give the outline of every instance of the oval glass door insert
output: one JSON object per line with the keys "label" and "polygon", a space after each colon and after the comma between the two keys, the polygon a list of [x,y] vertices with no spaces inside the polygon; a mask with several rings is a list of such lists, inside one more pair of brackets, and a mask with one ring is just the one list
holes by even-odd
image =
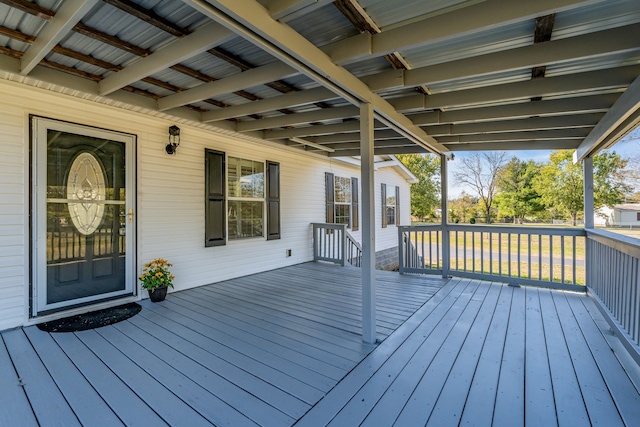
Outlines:
{"label": "oval glass door insert", "polygon": [[90,153],[86,152],[78,155],[71,165],[67,180],[67,199],[69,200],[68,207],[71,219],[76,228],[81,234],[90,235],[94,233],[102,222],[105,210],[104,202],[106,198],[105,179],[105,173],[99,161]]}

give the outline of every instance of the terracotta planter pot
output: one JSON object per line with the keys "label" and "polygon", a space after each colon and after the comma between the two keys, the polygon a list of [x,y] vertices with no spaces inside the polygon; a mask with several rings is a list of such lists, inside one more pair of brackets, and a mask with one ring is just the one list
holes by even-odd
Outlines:
{"label": "terracotta planter pot", "polygon": [[156,288],[152,291],[153,290],[148,290],[149,296],[151,301],[154,302],[159,302],[164,300],[166,296],[167,292],[167,286],[163,286],[163,287]]}

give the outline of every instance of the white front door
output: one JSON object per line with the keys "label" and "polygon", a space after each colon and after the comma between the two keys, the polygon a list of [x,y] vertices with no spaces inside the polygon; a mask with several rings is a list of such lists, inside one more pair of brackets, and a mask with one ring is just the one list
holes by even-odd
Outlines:
{"label": "white front door", "polygon": [[32,317],[72,307],[83,306],[134,295],[135,274],[134,269],[134,224],[133,217],[135,197],[134,162],[135,136],[126,134],[38,117],[32,117],[33,151],[33,243],[33,280]]}

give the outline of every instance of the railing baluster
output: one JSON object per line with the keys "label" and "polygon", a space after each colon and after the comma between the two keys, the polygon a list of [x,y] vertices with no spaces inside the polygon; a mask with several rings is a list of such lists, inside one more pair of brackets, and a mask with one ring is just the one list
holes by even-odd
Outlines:
{"label": "railing baluster", "polygon": [[502,276],[502,250],[502,234],[500,231],[498,234],[498,246],[499,270],[499,275]]}
{"label": "railing baluster", "polygon": [[527,251],[528,255],[528,268],[527,275],[530,280],[532,278],[531,263],[532,265],[531,258],[531,242],[532,244],[531,234],[528,234],[528,241],[527,243],[528,247]]}
{"label": "railing baluster", "polygon": [[561,260],[560,258],[561,264],[561,283],[565,283],[565,240],[563,236],[560,237],[561,243]]}
{"label": "railing baluster", "polygon": [[512,233],[507,233],[508,245],[508,276],[511,276],[511,257],[512,253],[511,242],[511,237]]}
{"label": "railing baluster", "polygon": [[479,271],[484,273],[484,234],[481,230],[480,233],[480,267]]}
{"label": "railing baluster", "polygon": [[517,233],[517,264],[518,278],[521,278],[521,235]]}

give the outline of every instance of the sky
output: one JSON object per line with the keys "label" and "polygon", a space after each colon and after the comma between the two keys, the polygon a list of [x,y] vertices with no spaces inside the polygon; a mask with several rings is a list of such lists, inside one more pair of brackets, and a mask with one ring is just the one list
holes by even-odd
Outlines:
{"label": "sky", "polygon": [[[475,194],[474,190],[469,187],[457,184],[454,175],[457,168],[462,167],[462,163],[460,159],[473,154],[469,152],[456,152],[454,161],[449,162],[449,200],[459,198],[463,191],[474,196]],[[640,156],[640,127],[638,127],[624,138],[606,151],[614,151],[618,154],[624,157]],[[533,160],[537,162],[544,162],[548,161],[552,150],[535,150],[519,151],[507,151],[507,158],[510,159],[514,156],[522,160]]]}

